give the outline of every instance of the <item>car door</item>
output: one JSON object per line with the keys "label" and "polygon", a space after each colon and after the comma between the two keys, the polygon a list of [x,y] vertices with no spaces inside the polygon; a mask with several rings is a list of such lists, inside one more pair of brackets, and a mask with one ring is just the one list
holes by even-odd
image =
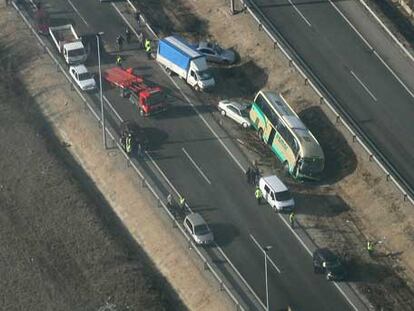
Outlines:
{"label": "car door", "polygon": [[208,61],[216,62],[217,60],[217,56],[214,50],[207,48],[203,48],[199,50],[206,56],[206,57]]}
{"label": "car door", "polygon": [[77,79],[76,72],[74,68],[71,68],[70,73],[70,74],[75,82],[77,83]]}
{"label": "car door", "polygon": [[187,79],[188,84],[192,86],[193,88],[196,84],[197,86],[198,81],[197,76],[194,70],[192,69],[191,68],[190,72],[188,80]]}
{"label": "car door", "polygon": [[187,229],[191,236],[195,235],[194,234],[194,231],[193,226],[189,219],[186,219],[186,225]]}
{"label": "car door", "polygon": [[228,110],[228,114],[229,118],[230,118],[239,123],[240,123],[239,116],[239,112],[237,108],[236,108],[232,105],[228,105],[227,110]]}

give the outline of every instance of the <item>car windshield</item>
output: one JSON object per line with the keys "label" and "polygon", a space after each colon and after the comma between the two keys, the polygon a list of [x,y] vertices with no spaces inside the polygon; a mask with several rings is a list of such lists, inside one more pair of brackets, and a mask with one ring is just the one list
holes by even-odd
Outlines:
{"label": "car windshield", "polygon": [[197,77],[198,75],[199,80],[208,80],[212,78],[212,75],[210,71],[208,70],[203,70],[205,71],[201,71],[197,72]]}
{"label": "car windshield", "polygon": [[78,48],[80,49],[69,50],[68,52],[68,56],[70,57],[81,56],[85,54],[85,52],[83,48]]}
{"label": "car windshield", "polygon": [[222,54],[223,52],[223,50],[220,46],[216,45],[215,44],[214,48],[217,53],[218,54]]}
{"label": "car windshield", "polygon": [[154,92],[150,94],[152,95],[148,97],[147,101],[146,101],[148,105],[152,106],[157,105],[164,102],[165,100],[165,94],[162,92]]}
{"label": "car windshield", "polygon": [[291,199],[292,197],[289,191],[287,189],[286,191],[278,192],[275,193],[276,199],[278,201],[286,201]]}
{"label": "car windshield", "polygon": [[301,172],[319,173],[323,171],[324,167],[324,160],[319,158],[303,158],[302,164],[301,164],[300,168]]}
{"label": "car windshield", "polygon": [[205,235],[209,233],[210,231],[207,225],[205,224],[200,224],[202,225],[197,225],[194,230],[196,235]]}
{"label": "car windshield", "polygon": [[88,72],[83,73],[79,74],[79,81],[82,81],[87,80],[92,78],[92,75]]}

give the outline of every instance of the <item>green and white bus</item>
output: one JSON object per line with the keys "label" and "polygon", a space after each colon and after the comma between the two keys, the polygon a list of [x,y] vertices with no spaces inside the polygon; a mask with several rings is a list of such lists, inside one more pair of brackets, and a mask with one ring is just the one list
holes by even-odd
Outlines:
{"label": "green and white bus", "polygon": [[324,155],[321,147],[315,138],[282,96],[274,93],[262,90],[256,95],[249,114],[253,126],[257,131],[259,136],[272,150],[283,164],[285,170],[295,178],[316,180],[320,179],[324,166]]}

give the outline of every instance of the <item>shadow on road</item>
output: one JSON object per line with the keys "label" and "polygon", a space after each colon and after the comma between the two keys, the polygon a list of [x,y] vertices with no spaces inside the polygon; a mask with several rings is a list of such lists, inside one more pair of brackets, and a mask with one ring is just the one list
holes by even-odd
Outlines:
{"label": "shadow on road", "polygon": [[215,237],[215,242],[216,242],[218,246],[222,247],[227,245],[231,243],[236,237],[240,235],[240,232],[238,228],[232,224],[228,223],[214,223],[209,225]]}

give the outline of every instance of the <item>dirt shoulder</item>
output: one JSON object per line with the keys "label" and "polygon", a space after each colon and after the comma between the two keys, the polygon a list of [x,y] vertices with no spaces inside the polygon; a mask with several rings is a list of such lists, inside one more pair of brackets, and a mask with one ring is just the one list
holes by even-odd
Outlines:
{"label": "dirt shoulder", "polygon": [[[318,246],[327,246],[342,254],[347,260],[352,286],[364,294],[376,309],[393,310],[411,310],[414,303],[413,287],[414,273],[414,208],[403,200],[402,196],[385,177],[375,164],[369,161],[367,154],[353,140],[344,128],[336,124],[326,107],[319,105],[319,99],[289,64],[280,52],[274,48],[264,33],[258,30],[258,26],[248,14],[229,15],[229,3],[220,0],[200,1],[182,1],[162,0],[158,3],[143,0],[135,2],[150,20],[153,26],[165,35],[176,32],[191,39],[208,38],[219,42],[223,47],[232,47],[241,55],[241,63],[227,68],[214,68],[218,85],[214,96],[209,96],[207,101],[214,106],[218,98],[241,97],[253,98],[255,92],[263,87],[281,92],[293,106],[321,144],[326,155],[326,173],[324,185],[299,184],[287,179],[295,193],[298,209],[298,219]],[[279,165],[272,154],[257,141],[253,132],[243,133],[232,131],[234,135],[245,142],[246,152],[252,160],[258,160],[264,173],[281,172]],[[376,255],[371,259],[365,250],[368,238],[376,242]],[[223,120],[225,126],[231,121]]]}
{"label": "dirt shoulder", "polygon": [[1,284],[3,291],[0,308],[6,310],[186,310],[226,310],[234,308],[204,270],[201,264],[193,258],[185,244],[181,243],[170,223],[164,222],[147,190],[143,189],[134,174],[116,150],[103,150],[96,120],[89,114],[76,94],[49,58],[37,44],[35,39],[12,8],[6,8],[0,3],[0,37],[2,73],[0,84],[0,127],[2,146],[0,150],[0,198],[2,209],[0,214]]}

